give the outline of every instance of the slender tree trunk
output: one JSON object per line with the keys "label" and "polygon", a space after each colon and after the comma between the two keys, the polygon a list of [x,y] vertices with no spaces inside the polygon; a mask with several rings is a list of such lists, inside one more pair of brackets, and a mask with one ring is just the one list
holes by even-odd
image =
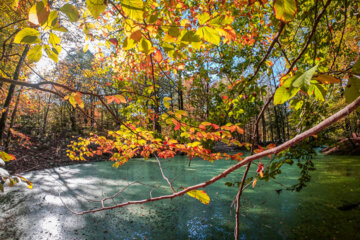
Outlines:
{"label": "slender tree trunk", "polygon": [[10,145],[11,134],[11,130],[13,126],[15,119],[16,114],[20,99],[20,98],[22,91],[23,87],[21,87],[18,94],[15,105],[14,109],[11,116],[10,124],[8,130],[7,137],[5,145],[5,151],[8,151],[9,143]]}
{"label": "slender tree trunk", "polygon": [[277,141],[281,141],[281,135],[279,123],[279,117],[278,112],[276,106],[274,106],[275,120],[274,122],[275,124],[277,136]]}
{"label": "slender tree trunk", "polygon": [[44,114],[43,125],[42,134],[44,135],[46,133],[47,119],[50,106],[51,99],[52,95],[50,93],[48,100],[47,107]]}
{"label": "slender tree trunk", "polygon": [[[2,140],[4,134],[5,126],[9,110],[9,108],[13,95],[14,91],[16,86],[13,84],[11,84],[8,91],[8,94],[3,107],[3,112],[0,121],[0,142],[1,144]],[[29,45],[26,45],[26,46],[21,56],[17,65],[13,76],[13,80],[18,81],[22,65],[25,58],[29,50]]]}
{"label": "slender tree trunk", "polygon": [[181,77],[181,71],[179,71],[179,78],[177,86],[178,98],[178,106],[179,110],[183,110],[184,109],[183,96],[182,84]]}
{"label": "slender tree trunk", "polygon": [[266,126],[265,115],[265,111],[264,114],[262,116],[262,125],[263,139],[263,143],[266,143],[267,142],[266,135]]}

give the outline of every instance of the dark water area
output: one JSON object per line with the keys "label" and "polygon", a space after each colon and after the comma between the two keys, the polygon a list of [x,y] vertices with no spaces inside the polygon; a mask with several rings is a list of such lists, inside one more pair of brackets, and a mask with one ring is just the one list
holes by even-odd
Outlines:
{"label": "dark water area", "polygon": [[[204,205],[197,200],[186,195],[175,199],[130,206],[113,210],[79,216],[70,213],[59,199],[59,191],[66,205],[77,212],[101,206],[88,200],[112,195],[131,183],[133,183],[113,201],[109,200],[106,205],[112,205],[120,202],[149,198],[151,192],[153,197],[172,193],[162,178],[157,162],[153,159],[147,160],[136,159],[117,169],[112,167],[112,162],[101,162],[70,166],[31,172],[24,175],[34,182],[34,190],[19,187],[9,188],[5,194],[0,195],[0,239],[157,239],[233,239],[234,219],[234,209],[230,206],[236,194],[237,188],[225,186],[225,182],[239,181],[243,172],[239,170],[205,189],[211,199],[210,205]],[[360,239],[360,156],[329,156],[319,155],[314,160],[316,171],[311,173],[312,179],[308,186],[300,192],[283,191],[279,194],[275,190],[295,184],[299,175],[299,169],[295,166],[283,166],[281,175],[274,181],[259,181],[254,189],[250,187],[244,193],[242,199],[240,226],[240,239]],[[179,156],[172,159],[162,160],[164,171],[177,189],[205,181],[231,166],[235,162],[220,160],[213,163],[194,159],[189,168],[187,158]],[[250,175],[255,175],[256,165],[250,170]],[[266,164],[266,160],[261,161]]]}

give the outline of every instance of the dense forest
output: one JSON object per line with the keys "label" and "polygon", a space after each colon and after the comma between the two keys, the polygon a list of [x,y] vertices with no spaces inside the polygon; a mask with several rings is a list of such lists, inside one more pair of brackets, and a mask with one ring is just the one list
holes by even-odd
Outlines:
{"label": "dense forest", "polygon": [[[171,190],[171,194],[140,200],[121,203],[73,213],[82,214],[189,195],[208,205],[210,199],[205,188],[235,171],[244,171],[235,182],[226,182],[228,186],[236,188],[235,215],[235,239],[239,238],[239,218],[240,200],[243,190],[249,186],[254,188],[258,181],[268,181],[277,177],[283,165],[291,165],[301,172],[298,182],[286,190],[300,191],[311,180],[309,172],[315,170],[312,160],[316,148],[321,147],[326,154],[360,154],[360,149],[360,44],[360,2],[349,0],[197,0],[60,0],[1,0],[0,7],[0,164],[0,189],[3,191],[19,182],[25,182],[29,188],[33,187],[31,180],[20,176],[23,172],[88,161],[112,160],[114,167],[121,168],[134,158],[156,158],[164,181]],[[171,158],[177,155],[187,155],[189,167],[194,157],[212,162],[224,159],[234,162],[228,169],[204,182],[176,189],[162,169],[161,160]],[[249,169],[252,163],[258,166],[256,172]],[[260,160],[266,156],[271,160]]]}

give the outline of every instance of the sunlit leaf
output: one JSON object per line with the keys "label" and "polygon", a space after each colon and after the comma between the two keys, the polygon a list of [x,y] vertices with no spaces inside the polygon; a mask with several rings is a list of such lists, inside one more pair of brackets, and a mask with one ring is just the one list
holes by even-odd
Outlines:
{"label": "sunlit leaf", "polygon": [[300,89],[298,88],[294,88],[290,86],[288,87],[284,86],[280,86],[276,91],[274,97],[274,105],[282,104],[294,97],[296,94]]}
{"label": "sunlit leaf", "polygon": [[292,80],[286,80],[288,81],[292,81],[292,86],[297,88],[301,88],[303,91],[307,91],[308,87],[310,86],[311,80],[317,69],[318,65],[317,65],[312,68],[308,70],[302,74],[298,76],[299,75],[294,75],[299,77],[292,78]]}
{"label": "sunlit leaf", "polygon": [[106,8],[106,4],[103,4],[107,1],[101,0],[86,0],[86,4],[88,9],[93,17],[96,18],[100,16],[100,14],[104,12]]}
{"label": "sunlit leaf", "polygon": [[140,42],[138,46],[139,46],[139,50],[144,53],[146,54],[150,53],[150,51],[152,46],[150,41],[143,37],[142,37]]}
{"label": "sunlit leaf", "polygon": [[219,45],[220,41],[220,36],[218,31],[210,27],[206,26],[202,27],[199,27],[196,33],[200,38],[211,43],[216,44],[214,45]]}
{"label": "sunlit leaf", "polygon": [[58,61],[58,53],[55,48],[50,48],[50,46],[46,45],[45,44],[44,49],[47,54],[47,56],[55,62],[57,63]]}
{"label": "sunlit leaf", "polygon": [[70,4],[65,4],[64,6],[60,8],[60,12],[61,10],[68,18],[70,22],[76,22],[79,18],[79,14],[76,7]]}
{"label": "sunlit leaf", "polygon": [[309,88],[307,93],[310,95],[314,95],[316,100],[324,101],[326,96],[327,90],[324,85],[316,83],[312,83]]}
{"label": "sunlit leaf", "polygon": [[89,45],[90,44],[86,44],[83,48],[83,52],[86,53],[88,51]]}
{"label": "sunlit leaf", "polygon": [[42,55],[42,47],[41,45],[37,45],[35,46],[31,49],[29,51],[27,55],[27,59],[29,63],[36,62],[37,62],[41,59]]}
{"label": "sunlit leaf", "polygon": [[274,0],[274,4],[273,7],[275,15],[275,17],[283,22],[287,23],[293,20],[297,12],[297,4],[296,0]]}
{"label": "sunlit leaf", "polygon": [[23,29],[17,33],[14,39],[14,43],[30,44],[33,43],[39,43],[42,41],[38,38],[40,34],[36,29],[29,28],[25,28]]}
{"label": "sunlit leaf", "polygon": [[210,198],[206,192],[202,190],[192,190],[186,193],[188,194],[188,195],[199,200],[201,203],[205,204],[209,204],[210,202]]}
{"label": "sunlit leaf", "polygon": [[345,90],[345,97],[347,102],[349,103],[353,102],[356,98],[360,96],[360,79],[355,77],[351,77],[349,80]]}
{"label": "sunlit leaf", "polygon": [[47,0],[43,0],[43,1],[38,2],[34,5],[31,8],[29,12],[29,22],[30,22],[36,25],[43,25],[47,20],[50,13],[50,8],[49,8]]}
{"label": "sunlit leaf", "polygon": [[49,43],[54,47],[58,46],[60,44],[61,40],[57,35],[51,32],[50,31],[49,38]]}
{"label": "sunlit leaf", "polygon": [[123,49],[125,50],[129,50],[135,47],[137,43],[132,39],[128,37],[124,40],[123,45]]}
{"label": "sunlit leaf", "polygon": [[167,97],[164,97],[163,99],[164,105],[166,108],[170,108],[170,104],[171,98]]}
{"label": "sunlit leaf", "polygon": [[143,0],[122,0],[121,3],[121,5],[126,16],[133,20],[138,22],[142,22],[144,18]]}
{"label": "sunlit leaf", "polygon": [[0,158],[4,160],[6,162],[17,159],[15,158],[16,157],[12,155],[2,151],[0,153]]}

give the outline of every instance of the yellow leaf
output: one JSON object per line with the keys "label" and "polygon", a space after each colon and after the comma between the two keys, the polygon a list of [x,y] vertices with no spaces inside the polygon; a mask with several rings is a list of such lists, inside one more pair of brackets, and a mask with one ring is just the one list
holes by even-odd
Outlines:
{"label": "yellow leaf", "polygon": [[340,83],[340,79],[334,77],[326,74],[322,74],[315,78],[318,81],[323,84],[336,83]]}
{"label": "yellow leaf", "polygon": [[89,45],[90,44],[86,44],[83,49],[83,52],[86,53],[88,51]]}
{"label": "yellow leaf", "polygon": [[255,178],[255,180],[253,182],[252,187],[254,188],[257,182],[257,178]]}
{"label": "yellow leaf", "polygon": [[263,171],[262,171],[259,173],[261,178],[263,178],[264,174],[263,176]]}
{"label": "yellow leaf", "polygon": [[17,159],[13,156],[14,155],[8,154],[5,152],[0,152],[0,158],[4,160],[6,162],[13,160]]}
{"label": "yellow leaf", "polygon": [[172,100],[170,99],[172,98],[166,97],[163,98],[164,104],[164,105],[166,108],[170,108],[170,103],[168,102]]}
{"label": "yellow leaf", "polygon": [[205,204],[209,204],[210,200],[210,198],[205,191],[201,190],[192,190],[186,193],[188,194],[188,195],[199,200],[201,203]]}

